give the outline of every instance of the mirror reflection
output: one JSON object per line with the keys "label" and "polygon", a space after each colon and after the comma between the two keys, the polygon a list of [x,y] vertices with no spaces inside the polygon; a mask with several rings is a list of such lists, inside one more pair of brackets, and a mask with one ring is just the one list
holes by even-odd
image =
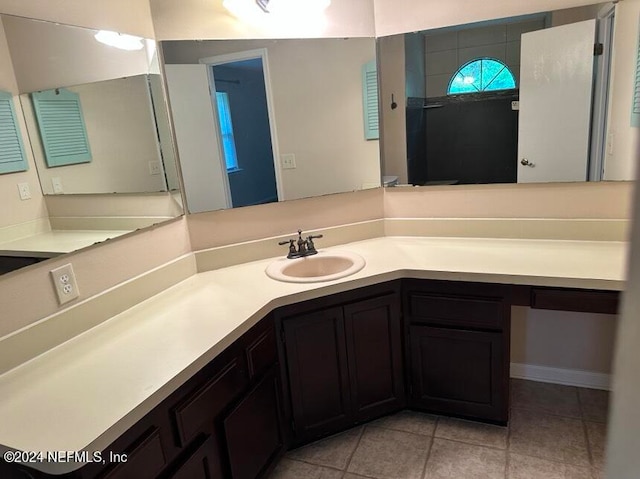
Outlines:
{"label": "mirror reflection", "polygon": [[0,58],[5,66],[0,74],[1,131],[0,166],[0,198],[5,206],[0,212],[0,273],[84,247],[183,214],[172,138],[154,42],[146,39],[2,14],[0,18]]}
{"label": "mirror reflection", "polygon": [[[377,110],[377,90],[368,92],[373,104],[367,103],[367,68],[375,59],[375,41],[369,37],[343,39],[167,41],[161,43],[170,101],[188,208],[191,213],[356,190],[380,186],[380,173],[378,133],[371,134],[365,121],[368,105]],[[375,67],[371,78],[375,86]]]}
{"label": "mirror reflection", "polygon": [[[416,185],[542,182],[600,180],[606,178],[607,158],[606,143],[613,36],[614,4],[599,4],[584,7],[379,38],[378,43],[383,134],[383,174],[399,176],[400,182]],[[394,99],[400,108],[394,108]]]}

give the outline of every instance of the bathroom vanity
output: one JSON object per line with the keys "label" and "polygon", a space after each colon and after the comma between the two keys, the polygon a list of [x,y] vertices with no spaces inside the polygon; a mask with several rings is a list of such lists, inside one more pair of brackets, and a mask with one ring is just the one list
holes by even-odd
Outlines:
{"label": "bathroom vanity", "polygon": [[509,338],[511,305],[548,309],[616,313],[624,274],[624,243],[611,242],[387,237],[363,241],[343,246],[367,259],[366,267],[352,276],[328,283],[302,284],[282,283],[267,277],[263,270],[274,260],[262,260],[198,274],[48,352],[0,376],[0,394],[11,399],[0,404],[2,451],[67,451],[76,462],[33,462],[24,466],[1,464],[1,477],[48,477],[53,474],[76,478],[216,477],[245,478],[264,477],[283,451],[389,413],[406,408],[505,424],[508,420]]}

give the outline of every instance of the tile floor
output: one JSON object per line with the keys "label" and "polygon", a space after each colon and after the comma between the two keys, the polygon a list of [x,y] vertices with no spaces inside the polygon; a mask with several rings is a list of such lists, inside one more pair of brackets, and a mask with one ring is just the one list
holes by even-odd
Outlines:
{"label": "tile floor", "polygon": [[608,401],[608,392],[520,380],[511,380],[511,418],[509,428],[408,411],[404,411],[288,452],[271,475],[270,479],[550,479],[600,479],[602,475]]}

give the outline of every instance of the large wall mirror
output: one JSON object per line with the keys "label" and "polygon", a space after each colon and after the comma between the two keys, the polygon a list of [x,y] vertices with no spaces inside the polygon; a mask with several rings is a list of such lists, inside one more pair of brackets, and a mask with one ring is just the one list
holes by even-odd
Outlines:
{"label": "large wall mirror", "polygon": [[[378,57],[382,122],[383,174],[397,176],[402,184],[422,185],[594,181],[611,179],[632,180],[613,172],[632,169],[615,162],[632,162],[633,158],[614,157],[610,127],[611,80],[625,59],[613,57],[615,9],[613,4],[596,4],[577,8],[378,38]],[[615,31],[617,35],[629,35],[624,31]],[[627,41],[636,42],[631,33]]]}
{"label": "large wall mirror", "polygon": [[[8,268],[65,253],[180,215],[183,211],[175,155],[155,41],[104,31],[101,36],[95,30],[7,15],[1,15],[0,52],[5,59],[0,88],[12,117],[2,117],[3,136],[0,157],[0,195],[8,207],[0,216],[0,255]],[[14,165],[8,161],[20,149],[23,163]]]}
{"label": "large wall mirror", "polygon": [[227,40],[191,41],[162,41],[161,46],[188,208],[191,213],[379,187],[381,175],[377,125],[369,121],[367,107],[376,109],[377,90],[375,83],[375,41],[371,38],[346,38],[341,39]]}

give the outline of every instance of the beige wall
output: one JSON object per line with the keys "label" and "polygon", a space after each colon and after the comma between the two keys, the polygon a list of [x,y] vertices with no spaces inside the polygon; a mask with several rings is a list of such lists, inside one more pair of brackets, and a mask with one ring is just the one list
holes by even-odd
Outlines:
{"label": "beige wall", "polygon": [[94,39],[95,30],[73,27],[17,17],[5,16],[4,23],[19,90],[22,93],[68,86],[149,73],[149,54],[146,49],[129,51],[107,46]]}
{"label": "beige wall", "polygon": [[537,310],[524,307],[513,307],[511,326],[511,362],[521,364],[586,371],[607,374],[611,373],[615,334],[618,322],[617,316],[613,315]]}
{"label": "beige wall", "polygon": [[[640,304],[640,206],[640,191],[636,189],[634,200],[632,243],[629,261],[627,290],[623,296],[620,321],[617,333],[614,366],[613,394],[608,433],[606,478],[614,479],[636,479],[640,470],[640,434],[640,407],[640,322],[639,318]],[[633,152],[637,163],[640,158],[640,148],[636,148]]]}
{"label": "beige wall", "polygon": [[[398,176],[400,184],[406,184],[408,180],[407,174],[406,123],[405,65],[405,53],[404,36],[392,36],[378,39],[378,49],[380,96],[380,101],[382,160],[382,170],[384,175]],[[390,108],[392,95],[398,106],[394,109]]]}
{"label": "beige wall", "polygon": [[[13,225],[39,220],[46,220],[48,215],[39,184],[37,172],[34,165],[34,161],[29,144],[26,127],[20,106],[16,81],[4,32],[3,22],[0,18],[0,63],[2,67],[0,71],[0,90],[14,93],[14,106],[19,127],[23,135],[23,142],[28,161],[29,170],[25,172],[12,173],[0,175],[0,203],[2,207],[0,211],[0,228]],[[29,183],[32,199],[23,201],[19,198],[17,183]]]}
{"label": "beige wall", "polygon": [[199,59],[219,55],[264,48],[267,52],[278,150],[280,154],[295,154],[296,169],[281,169],[283,199],[294,199],[333,193],[357,190],[380,184],[379,141],[364,139],[362,92],[362,66],[375,58],[375,41],[369,38],[352,38],[348,39],[289,40],[192,42],[173,42],[162,46],[167,63],[198,63]]}
{"label": "beige wall", "polygon": [[161,169],[161,162],[154,116],[146,75],[128,77],[86,84],[68,88],[79,95],[92,157],[91,162],[55,168],[48,168],[46,161],[30,96],[24,94],[21,99],[31,136],[31,141],[44,194],[49,195],[54,194],[52,178],[58,178],[62,185],[64,194],[157,192],[167,190],[163,174],[150,175],[149,162],[156,162]]}
{"label": "beige wall", "polygon": [[[102,244],[94,246],[10,273],[0,276],[0,303],[2,307],[2,315],[0,321],[0,337],[20,329],[68,307],[88,299],[130,279],[171,261],[189,252],[190,247],[185,218],[180,218],[152,228],[110,240]],[[80,295],[79,299],[60,307],[57,301],[49,270],[67,263],[72,263]]]}
{"label": "beige wall", "polygon": [[383,188],[372,189],[335,195],[329,195],[280,203],[276,203],[191,215],[187,217],[192,247],[194,251],[246,241],[283,235],[291,234],[299,229],[307,231],[333,226],[378,219],[384,217]]}
{"label": "beige wall", "polygon": [[633,192],[634,182],[598,182],[596,183],[559,183],[539,184],[469,185],[434,187],[419,187],[389,188],[385,197],[385,215],[390,218],[585,218],[622,219],[631,217],[631,196]]}
{"label": "beige wall", "polygon": [[482,2],[474,0],[450,0],[446,2],[439,0],[406,0],[402,2],[400,9],[397,0],[374,0],[374,8],[376,36],[384,36],[407,32],[424,30],[487,20],[574,7],[596,3],[588,0],[532,0],[525,2],[520,2],[505,0],[493,0]]}
{"label": "beige wall", "polygon": [[626,0],[616,5],[614,33],[614,52],[612,61],[611,98],[608,132],[609,138],[613,143],[613,150],[608,150],[605,159],[605,180],[615,180],[635,177],[636,162],[628,160],[636,155],[640,146],[640,129],[631,127],[630,123],[633,89],[635,78],[638,38],[638,20],[640,16],[640,0]]}
{"label": "beige wall", "polygon": [[324,14],[313,15],[309,18],[280,18],[258,12],[258,21],[251,24],[237,19],[222,6],[222,0],[182,0],[178,2],[174,0],[151,0],[151,7],[157,40],[182,39],[283,38],[346,37],[374,37],[373,1],[367,0],[333,1]]}
{"label": "beige wall", "polygon": [[154,32],[150,9],[149,0],[92,0],[88,2],[84,0],[2,0],[0,7],[0,12],[15,15],[92,28],[111,30],[150,38],[154,38]]}

